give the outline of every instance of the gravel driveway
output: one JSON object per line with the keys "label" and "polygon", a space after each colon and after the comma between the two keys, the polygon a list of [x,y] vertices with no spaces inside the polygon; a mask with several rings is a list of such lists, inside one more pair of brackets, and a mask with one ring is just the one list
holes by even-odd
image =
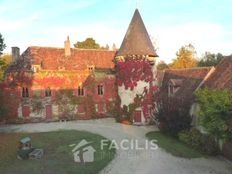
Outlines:
{"label": "gravel driveway", "polygon": [[[214,158],[204,158],[188,159],[175,157],[167,153],[159,148],[156,150],[118,150],[115,159],[100,173],[105,174],[232,174],[232,163],[224,159]],[[62,129],[69,129],[84,130],[102,135],[109,139],[114,140],[119,144],[123,139],[134,140],[138,140],[139,144],[139,147],[145,147],[146,143],[145,133],[155,130],[154,126],[134,126],[124,125],[117,123],[112,119],[101,119],[99,120],[95,120],[81,121],[45,123],[40,123],[17,125],[4,125],[0,126],[0,132],[44,132],[57,130]]]}

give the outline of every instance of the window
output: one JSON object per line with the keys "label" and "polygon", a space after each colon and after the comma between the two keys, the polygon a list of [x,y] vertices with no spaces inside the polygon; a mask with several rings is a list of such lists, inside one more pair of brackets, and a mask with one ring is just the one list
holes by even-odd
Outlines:
{"label": "window", "polygon": [[35,74],[38,70],[38,68],[34,66],[32,66],[33,71]]}
{"label": "window", "polygon": [[39,65],[32,65],[31,68],[34,73],[38,72],[39,70],[40,72],[41,66]]}
{"label": "window", "polygon": [[51,90],[48,86],[48,88],[46,88],[45,93],[45,97],[50,97],[51,95]]}
{"label": "window", "polygon": [[29,91],[27,87],[23,87],[22,90],[22,97],[24,98],[28,98],[29,96]]}
{"label": "window", "polygon": [[65,67],[61,66],[59,66],[58,69],[60,71],[64,71],[65,69]]}
{"label": "window", "polygon": [[98,94],[99,95],[103,95],[103,91],[104,93],[103,89],[103,85],[98,85],[98,90],[97,88],[98,92],[97,90]]}
{"label": "window", "polygon": [[79,86],[78,89],[78,96],[84,96],[84,88],[81,86]]}
{"label": "window", "polygon": [[173,95],[174,91],[174,89],[172,88],[175,88],[171,85],[169,85],[169,95]]}
{"label": "window", "polygon": [[40,65],[43,70],[43,61],[42,62],[41,60]]}
{"label": "window", "polygon": [[170,79],[168,86],[168,92],[169,96],[174,96],[175,94],[180,88],[183,83],[183,79]]}

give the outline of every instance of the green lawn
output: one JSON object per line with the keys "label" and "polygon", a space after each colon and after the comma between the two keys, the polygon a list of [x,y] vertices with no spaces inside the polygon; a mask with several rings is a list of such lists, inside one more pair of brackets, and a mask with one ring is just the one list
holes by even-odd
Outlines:
{"label": "green lawn", "polygon": [[157,143],[159,147],[163,149],[167,152],[170,153],[175,156],[187,158],[196,158],[203,157],[203,155],[199,152],[197,150],[193,149],[185,144],[181,142],[176,138],[166,135],[163,134],[159,132],[150,132],[146,134],[146,137],[150,140],[157,140]]}
{"label": "green lawn", "polygon": [[[106,146],[102,151],[100,148],[100,140],[105,138],[99,135],[90,133],[88,132],[71,130],[69,131],[65,131],[61,131],[40,133],[0,133],[0,173],[5,174],[45,174],[96,174],[108,164],[114,157],[115,153],[115,149],[109,150]],[[73,147],[68,146],[71,144],[77,144],[83,139],[93,143],[92,145],[96,151],[95,154],[95,161],[91,163],[84,165],[79,165],[74,162],[72,151]],[[32,145],[37,148],[43,148],[45,151],[43,158],[38,160],[18,160],[16,156],[17,154],[18,141],[24,136],[29,136],[32,140]]]}

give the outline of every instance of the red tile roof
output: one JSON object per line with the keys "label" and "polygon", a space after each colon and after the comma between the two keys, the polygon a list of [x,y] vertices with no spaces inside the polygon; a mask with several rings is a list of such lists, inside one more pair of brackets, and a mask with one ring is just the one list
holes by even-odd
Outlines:
{"label": "red tile roof", "polygon": [[41,47],[39,47],[31,46],[33,47],[28,47],[28,49],[22,54],[22,58],[31,60],[31,63],[41,65],[42,63],[42,68],[46,70],[58,70],[59,68],[63,68],[66,70],[82,70],[87,68],[87,65],[95,65],[95,67],[100,68],[113,68],[114,66],[113,62],[112,61],[114,57],[115,53],[115,51],[102,50],[92,49],[81,49],[71,48],[71,55],[66,57],[65,54],[64,48]]}

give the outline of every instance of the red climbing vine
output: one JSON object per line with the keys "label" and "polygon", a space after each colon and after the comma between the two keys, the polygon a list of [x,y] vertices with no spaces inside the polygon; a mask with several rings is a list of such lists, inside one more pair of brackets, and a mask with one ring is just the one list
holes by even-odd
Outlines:
{"label": "red climbing vine", "polygon": [[153,74],[149,62],[145,60],[136,60],[136,61],[132,59],[133,60],[127,60],[124,62],[118,62],[117,65],[116,69],[117,75],[117,84],[118,86],[122,86],[124,83],[125,89],[131,88],[129,89],[132,90],[133,90],[136,85],[137,87],[137,83],[138,81],[142,81],[151,82],[153,79]]}

